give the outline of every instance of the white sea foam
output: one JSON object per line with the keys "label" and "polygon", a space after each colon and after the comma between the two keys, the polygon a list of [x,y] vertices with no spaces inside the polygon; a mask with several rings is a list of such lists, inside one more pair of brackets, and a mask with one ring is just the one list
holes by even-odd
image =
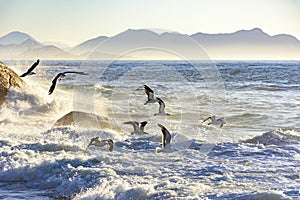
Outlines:
{"label": "white sea foam", "polygon": [[[6,191],[13,191],[20,199],[23,195],[17,190],[38,191],[40,193],[30,193],[35,197],[87,199],[241,199],[296,199],[300,195],[299,180],[300,158],[299,134],[297,117],[299,113],[295,107],[299,106],[299,92],[293,92],[293,99],[290,92],[282,91],[275,94],[254,89],[251,85],[241,91],[240,84],[254,71],[246,72],[244,66],[240,66],[239,72],[232,77],[229,73],[235,70],[230,64],[222,76],[230,81],[226,85],[232,90],[228,93],[228,98],[223,102],[228,112],[224,114],[227,124],[221,128],[200,123],[211,114],[214,99],[205,87],[203,82],[187,85],[173,81],[165,83],[150,82],[157,96],[164,98],[166,111],[172,115],[168,117],[156,117],[152,115],[158,111],[158,104],[143,106],[146,96],[143,90],[144,80],[130,79],[135,73],[129,73],[123,79],[106,82],[92,75],[88,80],[75,77],[62,81],[53,95],[47,95],[47,91],[52,79],[52,75],[57,73],[58,68],[76,69],[77,62],[59,61],[48,61],[50,68],[41,67],[40,72],[45,71],[50,73],[49,78],[47,73],[26,78],[27,88],[10,90],[7,97],[7,104],[0,106],[0,191],[8,195]],[[104,115],[115,121],[123,132],[90,128],[82,128],[77,126],[53,127],[55,121],[72,110],[79,110]],[[177,152],[156,154],[155,149],[161,146],[161,132],[156,123],[164,124],[172,134],[172,144]],[[130,136],[131,127],[124,126],[123,122],[128,120],[147,121],[146,131],[150,135],[140,136]],[[107,148],[87,147],[92,137],[114,140],[114,149],[111,153]],[[98,60],[92,68],[86,67],[86,71],[93,75],[97,74]],[[153,62],[154,69],[149,70],[149,66],[146,62],[148,71],[161,69],[164,65],[160,62]],[[113,78],[118,71],[106,74],[107,78]],[[131,66],[129,62],[120,64],[120,68]],[[143,68],[143,62],[139,62],[139,69]],[[55,71],[51,64],[59,66]],[[287,98],[292,99],[286,105]],[[169,62],[170,66],[177,63]]]}

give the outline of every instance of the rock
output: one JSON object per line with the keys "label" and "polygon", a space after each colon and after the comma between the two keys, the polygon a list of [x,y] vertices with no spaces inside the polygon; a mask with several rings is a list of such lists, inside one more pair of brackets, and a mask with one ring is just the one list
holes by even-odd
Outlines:
{"label": "rock", "polygon": [[7,94],[8,89],[12,87],[21,87],[25,85],[24,81],[12,70],[1,62],[0,63],[0,105],[4,103],[6,99],[5,98]]}
{"label": "rock", "polygon": [[110,129],[118,132],[122,132],[120,128],[110,120],[108,118],[99,116],[95,114],[78,111],[71,111],[59,119],[58,119],[54,125],[55,126],[69,126],[74,125],[85,128],[98,128],[103,130],[104,129]]}

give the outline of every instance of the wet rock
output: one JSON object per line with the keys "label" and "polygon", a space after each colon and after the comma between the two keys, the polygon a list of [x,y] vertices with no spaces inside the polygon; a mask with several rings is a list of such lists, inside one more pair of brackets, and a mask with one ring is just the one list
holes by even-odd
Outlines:
{"label": "wet rock", "polygon": [[71,111],[59,119],[58,119],[54,125],[55,126],[69,126],[74,125],[85,128],[98,128],[102,130],[105,129],[110,129],[121,133],[121,129],[111,120],[105,117],[99,116],[95,114],[78,111]]}
{"label": "wet rock", "polygon": [[0,63],[0,105],[4,103],[5,102],[7,93],[9,88],[14,87],[21,87],[25,85],[24,81],[12,70],[1,62]]}

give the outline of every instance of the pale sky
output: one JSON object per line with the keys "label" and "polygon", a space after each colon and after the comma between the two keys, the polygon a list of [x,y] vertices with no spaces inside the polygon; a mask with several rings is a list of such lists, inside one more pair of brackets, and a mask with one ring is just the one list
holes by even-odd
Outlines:
{"label": "pale sky", "polygon": [[279,34],[283,33],[292,35],[300,39],[300,0],[0,0],[0,37],[12,31],[21,31],[27,33],[40,42],[49,41],[63,42],[71,45],[75,45],[92,38],[100,36],[112,36],[128,29],[159,28],[179,32],[185,34],[193,34],[198,32],[209,33],[227,33],[234,32],[241,29],[251,29],[256,27],[260,28],[265,32],[271,35]]}

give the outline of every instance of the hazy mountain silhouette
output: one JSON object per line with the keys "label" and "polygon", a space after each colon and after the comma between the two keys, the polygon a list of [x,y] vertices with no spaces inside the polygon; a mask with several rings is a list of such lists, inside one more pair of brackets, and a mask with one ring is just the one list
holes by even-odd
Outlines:
{"label": "hazy mountain silhouette", "polygon": [[7,45],[16,44],[20,44],[27,40],[30,40],[35,41],[32,37],[25,33],[24,33],[17,31],[13,31],[15,32],[11,32],[5,35],[0,38],[0,45]]}
{"label": "hazy mountain silhouette", "polygon": [[52,45],[45,45],[37,41],[26,33],[18,32],[12,32],[0,38],[0,59],[35,59],[39,58],[44,59],[75,59],[78,57],[71,54],[59,48]]}
{"label": "hazy mountain silhouette", "polygon": [[63,59],[61,60],[68,59],[76,59],[76,56],[69,53],[57,47],[52,45],[47,45],[49,46],[43,46],[39,48],[36,48],[25,51],[18,55],[18,58],[21,59],[30,59],[28,58],[35,59],[39,58],[54,59],[52,60],[59,59]]}
{"label": "hazy mountain silhouette", "polygon": [[78,55],[84,54],[92,50],[98,46],[104,41],[109,38],[105,36],[102,36],[92,39],[86,41],[76,46],[71,49],[71,52]]}
{"label": "hazy mountain silhouette", "polygon": [[[240,30],[234,33],[222,34],[213,34],[197,33],[192,35],[188,35],[177,33],[170,33],[168,32],[160,34],[144,29],[138,30],[129,29],[114,36],[100,41],[96,44],[102,44],[95,49],[95,45],[87,45],[77,53],[88,55],[88,52],[99,53],[98,59],[106,59],[105,53],[112,55],[118,55],[129,49],[132,50],[136,49],[142,46],[151,48],[154,47],[168,50],[169,49],[176,51],[183,51],[190,55],[190,58],[205,58],[205,55],[197,55],[204,52],[199,52],[199,47],[191,42],[188,38],[195,40],[206,52],[210,58],[215,59],[300,59],[300,43],[294,36],[283,34],[271,36],[263,32],[261,29],[256,28],[251,30]],[[147,54],[140,53],[139,55],[141,59],[160,59],[159,52],[151,52]],[[170,56],[166,59],[178,59],[178,56]],[[75,47],[77,50],[79,46],[88,43],[83,43]],[[96,59],[95,55],[92,59]],[[101,51],[103,55],[101,56]]]}
{"label": "hazy mountain silhouette", "polygon": [[[28,35],[20,32],[12,32],[0,38],[0,59],[33,59],[37,56],[48,59],[116,59],[119,55],[126,54],[120,59],[180,59],[180,56],[191,59],[208,59],[228,59],[232,60],[237,59],[274,59],[278,60],[283,59],[300,59],[300,42],[295,37],[286,34],[282,34],[271,36],[257,28],[250,30],[240,30],[233,33],[219,34],[196,33],[192,35],[181,34],[174,32],[166,32],[161,34],[145,29],[136,30],[130,29],[111,37],[102,36],[85,41],[75,46],[69,50],[63,50],[52,45],[46,46],[38,42]],[[176,55],[171,53],[174,52],[184,52],[185,55]],[[204,49],[199,53],[199,44]],[[149,49],[141,51],[141,47]]]}

